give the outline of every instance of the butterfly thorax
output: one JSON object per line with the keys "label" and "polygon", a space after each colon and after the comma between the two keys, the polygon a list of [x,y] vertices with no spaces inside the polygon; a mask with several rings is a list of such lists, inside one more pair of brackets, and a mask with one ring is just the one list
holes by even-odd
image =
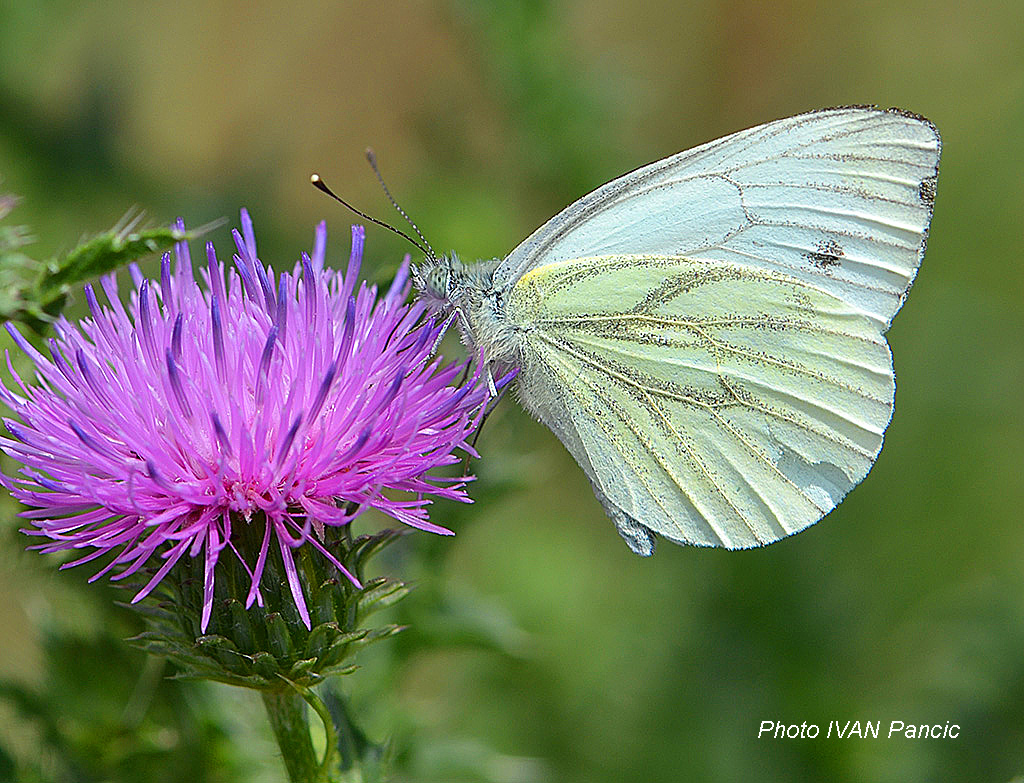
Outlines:
{"label": "butterfly thorax", "polygon": [[473,349],[484,348],[486,361],[504,364],[518,364],[520,339],[519,330],[509,323],[502,307],[502,292],[495,287],[493,276],[502,259],[494,259],[466,265],[453,253],[439,258],[428,258],[413,270],[413,281],[421,298],[433,312],[447,314],[456,313],[455,321],[467,346]]}

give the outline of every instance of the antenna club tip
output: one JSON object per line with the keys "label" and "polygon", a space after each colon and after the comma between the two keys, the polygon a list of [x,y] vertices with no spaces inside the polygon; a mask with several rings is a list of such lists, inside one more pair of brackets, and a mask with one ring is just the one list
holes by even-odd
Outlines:
{"label": "antenna club tip", "polygon": [[334,194],[330,190],[322,178],[316,172],[310,175],[310,182],[315,188],[328,195],[334,197]]}

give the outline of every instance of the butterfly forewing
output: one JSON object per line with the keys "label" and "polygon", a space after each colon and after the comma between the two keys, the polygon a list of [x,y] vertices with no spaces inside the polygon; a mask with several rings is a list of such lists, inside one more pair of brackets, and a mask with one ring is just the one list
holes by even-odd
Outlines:
{"label": "butterfly forewing", "polygon": [[894,390],[890,353],[876,322],[829,292],[789,275],[720,261],[639,254],[581,258],[535,266],[511,288],[506,305],[507,318],[524,332],[522,378],[524,403],[557,433],[585,470],[613,519],[623,516],[675,541],[737,548],[767,543],[809,526],[830,510],[870,470],[891,415]]}
{"label": "butterfly forewing", "polygon": [[607,184],[569,206],[537,230],[505,259],[494,276],[497,286],[511,286],[530,269],[555,262],[604,254],[663,254],[720,260],[773,270],[808,281],[864,312],[884,330],[899,308],[920,264],[933,205],[940,145],[938,133],[929,121],[899,111],[868,108],[844,108],[816,111],[742,131],[643,167]]}

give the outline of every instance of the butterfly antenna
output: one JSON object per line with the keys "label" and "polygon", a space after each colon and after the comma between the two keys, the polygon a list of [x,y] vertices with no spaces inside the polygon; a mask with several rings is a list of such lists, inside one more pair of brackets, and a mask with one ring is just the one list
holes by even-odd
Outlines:
{"label": "butterfly antenna", "polygon": [[388,188],[379,170],[377,163],[375,154],[372,148],[366,148],[366,157],[388,199],[395,208],[408,223],[429,251],[427,257],[433,259],[437,257],[429,243],[417,226],[394,198]]}
{"label": "butterfly antenna", "polygon": [[418,248],[428,258],[432,259],[436,256],[429,244],[425,247],[404,232],[387,223],[373,217],[356,208],[333,192],[317,173],[313,173],[310,178],[311,184],[319,190],[335,200],[351,211],[368,221],[387,229],[402,237]]}

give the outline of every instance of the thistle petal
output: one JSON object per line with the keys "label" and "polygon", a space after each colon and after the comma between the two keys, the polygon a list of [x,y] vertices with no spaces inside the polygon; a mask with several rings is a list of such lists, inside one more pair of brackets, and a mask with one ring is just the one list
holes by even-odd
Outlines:
{"label": "thistle petal", "polygon": [[[431,469],[457,462],[453,449],[466,450],[489,393],[479,373],[461,385],[456,380],[462,367],[444,366],[433,354],[442,326],[427,318],[422,305],[406,303],[410,267],[405,260],[385,296],[358,280],[365,232],[355,225],[345,274],[326,268],[326,226],[316,226],[313,251],[280,275],[257,258],[253,222],[243,210],[233,267],[220,262],[211,243],[197,283],[185,242],[161,263],[158,282],[145,279],[137,267],[131,269],[132,291],[123,305],[113,274],[100,280],[110,304],[100,304],[91,288],[85,289],[90,317],[78,324],[60,320],[47,357],[10,326],[15,343],[36,364],[37,385],[12,376],[23,397],[0,382],[0,397],[21,419],[6,424],[12,438],[0,438],[0,449],[26,465],[19,476],[0,480],[26,506],[27,534],[44,537],[43,551],[90,550],[76,563],[111,555],[100,575],[126,578],[153,558],[159,565],[134,600],[150,593],[178,563],[194,560],[202,576],[202,631],[210,622],[220,555],[239,560],[251,582],[237,599],[248,608],[258,601],[272,533],[276,538],[297,616],[310,625],[296,551],[303,546],[358,588],[359,580],[325,547],[324,530],[348,524],[366,508],[375,508],[408,526],[444,535],[452,532],[427,520],[427,510],[433,496],[466,501],[465,481],[430,476]],[[244,533],[259,518],[266,526],[255,536]]]}

